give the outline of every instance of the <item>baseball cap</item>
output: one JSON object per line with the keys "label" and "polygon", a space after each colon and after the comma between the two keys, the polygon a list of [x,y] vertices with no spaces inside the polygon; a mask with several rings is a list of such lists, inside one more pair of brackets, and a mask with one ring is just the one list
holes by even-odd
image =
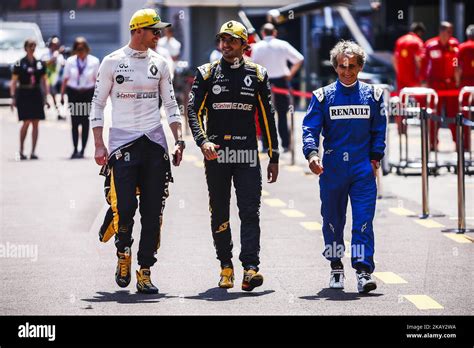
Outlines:
{"label": "baseball cap", "polygon": [[247,41],[248,39],[248,34],[247,30],[244,25],[239,22],[231,20],[227,22],[222,25],[218,34],[216,35],[219,36],[222,34],[228,34],[234,37],[243,39],[243,40]]}
{"label": "baseball cap", "polygon": [[172,26],[170,23],[162,22],[160,17],[157,12],[153,9],[142,9],[135,12],[132,16],[130,20],[129,26],[130,30],[133,30],[146,27],[151,28],[164,28]]}

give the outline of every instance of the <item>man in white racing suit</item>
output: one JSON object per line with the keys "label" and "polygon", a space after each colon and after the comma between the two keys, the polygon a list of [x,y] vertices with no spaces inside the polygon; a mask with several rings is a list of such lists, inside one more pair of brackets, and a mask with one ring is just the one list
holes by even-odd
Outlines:
{"label": "man in white racing suit", "polygon": [[[133,218],[138,204],[136,194],[140,194],[141,234],[137,257],[140,270],[136,272],[137,280],[137,291],[144,293],[158,293],[158,288],[152,284],[150,277],[150,268],[156,261],[155,255],[160,245],[160,237],[163,211],[168,193],[168,183],[172,181],[167,144],[160,118],[159,104],[160,99],[176,142],[172,152],[174,166],[180,165],[185,144],[182,138],[181,117],[175,97],[169,70],[165,59],[154,51],[162,29],[172,24],[162,22],[154,9],[143,9],[135,12],[130,21],[131,39],[127,45],[105,57],[100,67],[95,90],[90,117],[95,143],[95,159],[97,164],[104,166],[108,175],[106,195],[111,208],[100,238],[104,243],[114,235],[118,261],[115,276],[116,283],[121,287],[127,287],[131,280],[131,255]],[[105,145],[102,136],[104,121],[104,110],[108,96],[112,103],[112,123],[109,134],[108,149]]]}

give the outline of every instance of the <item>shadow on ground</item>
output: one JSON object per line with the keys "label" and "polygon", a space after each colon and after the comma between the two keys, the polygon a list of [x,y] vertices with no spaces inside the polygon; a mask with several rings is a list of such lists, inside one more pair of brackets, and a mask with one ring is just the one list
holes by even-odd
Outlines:
{"label": "shadow on ground", "polygon": [[132,293],[128,290],[121,290],[114,292],[98,292],[92,298],[86,299],[80,299],[83,301],[92,303],[115,302],[121,304],[126,304],[149,303],[158,303],[162,299],[170,298],[174,298],[178,296],[168,296],[165,294],[151,294],[149,295],[136,292],[132,292]]}
{"label": "shadow on ground", "polygon": [[308,300],[323,300],[323,299],[331,301],[353,301],[358,300],[364,297],[378,297],[384,295],[380,293],[373,293],[363,294],[356,292],[344,292],[343,290],[327,288],[324,288],[315,295],[298,297],[301,299]]}
{"label": "shadow on ground", "polygon": [[267,290],[260,292],[228,292],[228,290],[217,287],[207,290],[195,296],[184,297],[187,299],[201,300],[212,301],[226,301],[235,300],[240,298],[251,297],[257,297],[266,295],[276,292],[273,290]]}

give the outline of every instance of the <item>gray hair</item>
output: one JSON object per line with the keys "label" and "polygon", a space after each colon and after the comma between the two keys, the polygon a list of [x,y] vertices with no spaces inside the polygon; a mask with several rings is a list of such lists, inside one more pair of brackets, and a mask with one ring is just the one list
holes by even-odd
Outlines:
{"label": "gray hair", "polygon": [[472,24],[468,26],[466,30],[466,35],[468,39],[474,39],[474,24]]}
{"label": "gray hair", "polygon": [[360,66],[363,67],[366,61],[367,57],[366,53],[359,45],[352,41],[347,40],[340,40],[336,45],[330,52],[330,60],[334,68],[337,68],[337,58],[340,54],[348,57],[357,56],[357,61]]}

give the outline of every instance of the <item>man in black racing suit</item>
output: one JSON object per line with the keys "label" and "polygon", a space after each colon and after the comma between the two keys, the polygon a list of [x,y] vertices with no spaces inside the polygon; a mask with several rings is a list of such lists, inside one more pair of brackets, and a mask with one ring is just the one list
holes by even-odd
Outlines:
{"label": "man in black racing suit", "polygon": [[269,146],[268,154],[270,158],[267,173],[268,183],[277,181],[279,153],[270,88],[266,71],[263,67],[243,59],[243,54],[247,46],[247,31],[241,23],[232,20],[223,25],[218,35],[223,55],[222,59],[199,67],[190,93],[188,109],[189,124],[196,142],[204,154],[206,175],[209,193],[212,235],[221,267],[219,286],[223,288],[233,288],[234,274],[232,260],[232,241],[229,220],[229,212],[232,178],[235,187],[241,225],[241,252],[239,257],[244,269],[243,290],[250,291],[263,283],[263,276],[258,272],[260,243],[259,211],[261,198],[262,182],[255,123],[255,108],[258,108],[259,121],[263,135]]}

